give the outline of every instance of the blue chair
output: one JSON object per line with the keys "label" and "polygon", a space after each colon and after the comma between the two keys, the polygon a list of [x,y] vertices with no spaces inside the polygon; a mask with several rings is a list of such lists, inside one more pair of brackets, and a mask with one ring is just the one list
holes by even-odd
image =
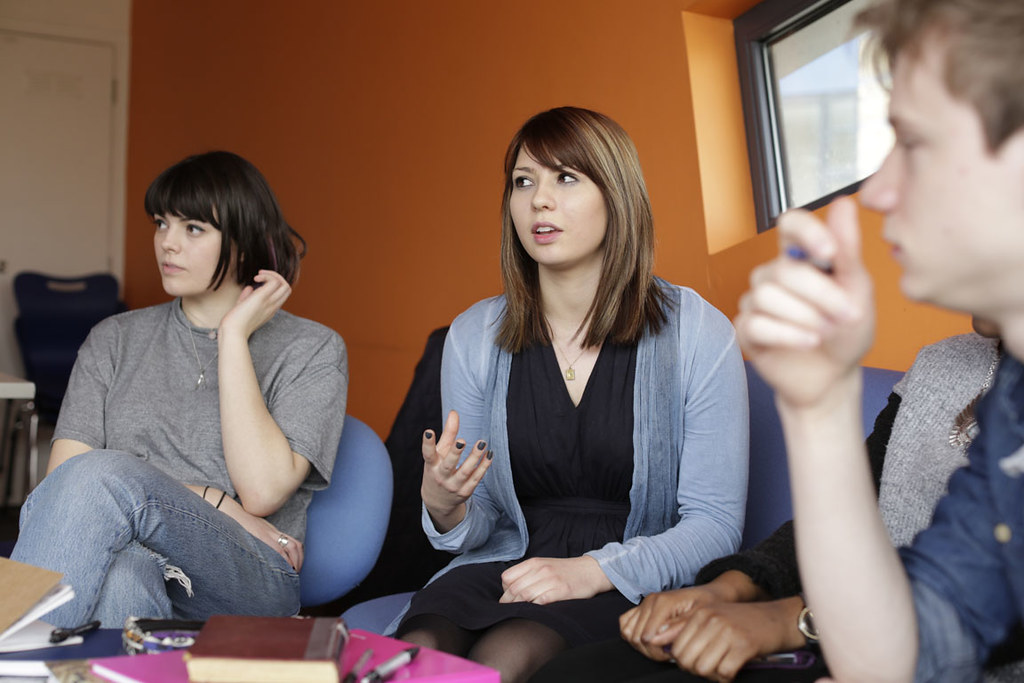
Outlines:
{"label": "blue chair", "polygon": [[93,326],[104,318],[126,309],[118,296],[118,283],[112,275],[103,273],[71,278],[58,277],[36,272],[26,271],[17,274],[12,282],[19,314],[15,321],[15,334],[21,353],[27,379],[36,384],[36,407],[40,415],[50,421],[55,422],[79,348]]}
{"label": "blue chair", "polygon": [[415,592],[403,592],[378,597],[356,604],[343,612],[342,617],[348,627],[378,634],[383,634],[386,628],[400,612],[411,598]]}
{"label": "blue chair", "polygon": [[325,489],[315,492],[307,512],[307,522],[304,563],[300,571],[301,602],[304,607],[319,605],[335,600],[351,590],[363,580],[374,565],[382,547],[390,513],[393,487],[392,469],[389,456],[381,440],[371,428],[351,415],[346,415],[330,485]]}
{"label": "blue chair", "polygon": [[[767,537],[782,524],[792,518],[792,512],[787,457],[782,429],[774,402],[774,392],[757,373],[748,361],[746,365],[750,414],[750,449],[749,482],[744,531],[741,548],[748,549]],[[863,366],[862,426],[865,437],[871,432],[876,415],[885,407],[893,386],[905,374],[898,371]]]}

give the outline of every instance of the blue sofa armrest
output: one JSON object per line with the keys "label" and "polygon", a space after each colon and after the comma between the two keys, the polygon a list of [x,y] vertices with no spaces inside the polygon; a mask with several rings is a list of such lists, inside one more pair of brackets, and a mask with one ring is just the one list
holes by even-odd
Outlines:
{"label": "blue sofa armrest", "polygon": [[[786,452],[781,425],[774,404],[774,392],[757,373],[749,360],[746,364],[750,413],[750,475],[744,532],[741,547],[745,549],[752,547],[768,536],[782,524],[792,518],[792,511]],[[885,406],[894,385],[903,376],[904,372],[870,367],[863,367],[862,427],[865,438],[871,432],[876,416]]]}

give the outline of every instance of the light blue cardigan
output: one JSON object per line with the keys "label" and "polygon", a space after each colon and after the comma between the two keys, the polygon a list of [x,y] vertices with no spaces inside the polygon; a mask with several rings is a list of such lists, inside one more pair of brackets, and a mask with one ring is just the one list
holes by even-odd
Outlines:
{"label": "light blue cardigan", "polygon": [[[692,583],[698,570],[713,559],[736,552],[741,540],[747,487],[749,427],[745,372],[732,325],[727,318],[692,290],[661,282],[671,303],[667,323],[657,335],[644,334],[638,345],[634,392],[634,469],[624,543],[614,542],[587,553],[596,559],[615,588],[635,604],[646,594]],[[460,436],[470,444],[484,438],[495,455],[489,471],[468,502],[465,520],[446,533],[438,533],[424,508],[422,526],[435,547],[461,553],[431,580],[460,565],[522,558],[528,543],[526,523],[514,490],[508,448],[506,401],[512,356],[495,345],[495,337],[505,306],[503,295],[481,301],[456,318],[447,334],[442,363],[441,384],[444,415],[455,409],[460,415]]]}

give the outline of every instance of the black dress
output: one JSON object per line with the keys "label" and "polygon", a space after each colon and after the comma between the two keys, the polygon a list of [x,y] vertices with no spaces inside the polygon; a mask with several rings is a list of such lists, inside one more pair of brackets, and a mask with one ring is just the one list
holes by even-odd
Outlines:
{"label": "black dress", "polygon": [[[518,499],[526,520],[530,541],[524,557],[576,557],[614,541],[621,541],[630,509],[629,498],[633,469],[633,397],[637,347],[605,343],[602,348],[578,406],[573,405],[551,346],[535,346],[513,356],[507,399],[507,420],[511,466]],[[521,560],[459,566],[416,593],[404,619],[423,614],[438,614],[469,630],[480,630],[514,617],[539,622],[557,631],[572,647],[618,635],[618,616],[633,605],[615,589],[588,599],[562,601],[546,605],[497,602],[502,594],[501,573]]]}

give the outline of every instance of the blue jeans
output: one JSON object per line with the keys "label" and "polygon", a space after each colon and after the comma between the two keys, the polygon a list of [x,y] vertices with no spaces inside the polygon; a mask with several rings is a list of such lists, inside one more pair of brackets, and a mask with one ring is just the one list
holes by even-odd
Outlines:
{"label": "blue jeans", "polygon": [[76,598],[43,617],[56,626],[70,627],[98,618],[105,627],[122,628],[125,617],[203,619],[213,614],[288,616],[299,612],[299,576],[276,551],[248,533],[242,526],[169,476],[138,457],[119,451],[95,450],[70,458],[42,481],[22,507],[19,537],[11,559],[64,573],[63,582],[72,585]]}

